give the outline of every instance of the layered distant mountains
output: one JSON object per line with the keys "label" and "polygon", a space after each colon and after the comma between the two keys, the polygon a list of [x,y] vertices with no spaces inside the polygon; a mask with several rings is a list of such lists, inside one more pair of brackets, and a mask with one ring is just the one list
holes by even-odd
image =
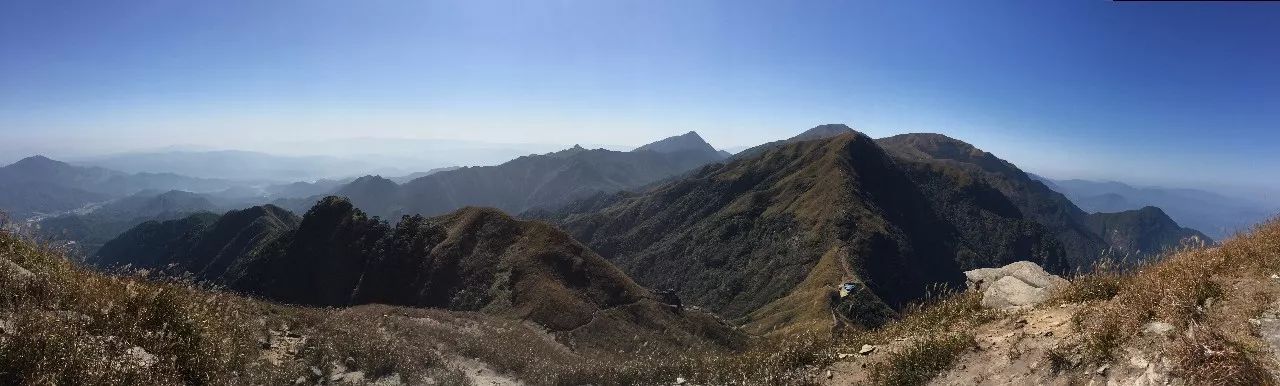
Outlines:
{"label": "layered distant mountains", "polygon": [[[494,166],[466,167],[438,172],[400,184],[382,177],[366,176],[336,189],[333,194],[349,197],[357,206],[374,215],[394,219],[408,214],[439,215],[467,206],[482,206],[498,208],[513,214],[536,208],[553,209],[571,201],[597,194],[633,189],[681,174],[697,167],[724,159],[727,155],[714,149],[695,133],[691,132],[649,144],[628,152],[585,148],[578,146],[551,153],[525,156]],[[315,198],[279,203],[292,209],[301,209],[314,202]]]}
{"label": "layered distant mountains", "polygon": [[128,172],[164,171],[168,173],[206,178],[271,181],[287,181],[312,180],[336,176],[359,175],[371,172],[396,173],[404,169],[384,167],[380,164],[353,158],[341,158],[329,156],[286,156],[249,151],[233,150],[211,151],[174,151],[129,153],[87,158],[79,162],[106,168]]}
{"label": "layered distant mountains", "polygon": [[91,255],[104,243],[114,238],[126,230],[146,221],[175,219],[199,212],[215,211],[218,207],[204,196],[188,192],[174,190],[162,193],[151,191],[145,191],[117,200],[106,203],[83,213],[66,214],[42,219],[37,224],[37,228],[44,237],[60,240],[74,241],[84,253]]}
{"label": "layered distant mountains", "polygon": [[[201,211],[217,212],[271,202],[301,213],[326,194],[338,194],[352,198],[375,214],[395,221],[403,214],[441,214],[469,205],[492,206],[515,212],[537,207],[552,207],[595,193],[632,189],[725,157],[692,132],[653,143],[629,153],[577,147],[547,154],[526,156],[497,166],[465,168],[438,168],[387,179],[379,177],[321,179],[288,183],[258,181],[252,178],[284,176],[323,169],[324,162],[295,157],[278,157],[258,153],[233,151],[145,153],[107,157],[97,161],[134,170],[181,170],[204,175],[235,175],[236,169],[243,172],[240,179],[207,179],[164,173],[128,173],[100,167],[77,166],[39,156],[31,157],[0,169],[0,210],[14,220],[28,220],[45,238],[75,242],[78,249],[90,255],[106,241],[145,221],[173,219]],[[262,175],[261,170],[279,170],[279,175]],[[188,205],[174,204],[187,199]]]}
{"label": "layered distant mountains", "polygon": [[1280,213],[1280,207],[1201,190],[1152,187],[1135,187],[1122,183],[1109,181],[1067,180],[1054,180],[1038,177],[1050,187],[1064,194],[1083,209],[1089,212],[1116,212],[1137,210],[1150,206],[1159,208],[1180,224],[1199,230],[1216,239],[1223,239]]}
{"label": "layered distant mountains", "polygon": [[13,218],[21,219],[36,215],[56,213],[77,209],[89,204],[129,195],[148,190],[180,190],[200,192],[211,192],[230,188],[236,184],[225,180],[195,178],[165,173],[127,173],[96,167],[81,167],[39,156],[33,156],[0,168],[0,208]]}

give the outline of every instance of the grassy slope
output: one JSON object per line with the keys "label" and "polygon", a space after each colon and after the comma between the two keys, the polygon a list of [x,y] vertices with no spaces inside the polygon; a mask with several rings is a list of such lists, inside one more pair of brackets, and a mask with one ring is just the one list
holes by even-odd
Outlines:
{"label": "grassy slope", "polygon": [[574,383],[620,384],[671,379],[690,370],[705,357],[692,350],[687,357],[651,351],[647,354],[633,353],[624,361],[616,352],[578,349],[572,342],[596,338],[589,327],[563,339],[553,338],[545,329],[526,322],[482,313],[372,305],[338,309],[285,306],[241,297],[179,281],[105,275],[73,264],[61,252],[8,233],[0,233],[0,381],[7,384],[287,384],[299,378],[317,380],[349,371],[362,371],[367,381],[392,376],[411,383],[466,384],[465,377],[454,367],[457,360],[471,357],[501,373],[537,384]]}
{"label": "grassy slope", "polygon": [[1064,300],[1084,300],[1086,306],[1075,318],[1082,341],[1073,349],[1085,362],[1113,360],[1124,346],[1141,343],[1136,339],[1146,323],[1156,321],[1170,323],[1180,332],[1164,350],[1178,365],[1178,375],[1198,384],[1272,384],[1276,382],[1268,372],[1275,369],[1275,357],[1263,340],[1255,324],[1260,314],[1278,307],[1273,302],[1280,297],[1280,285],[1270,276],[1280,272],[1280,221],[1272,221],[1214,247],[1187,248],[1168,255],[1161,261],[1125,274],[1103,275],[1076,281],[1064,296]]}
{"label": "grassy slope", "polygon": [[[578,353],[520,322],[477,313],[378,306],[331,309],[285,307],[222,294],[180,283],[151,281],[143,278],[106,276],[71,265],[58,253],[5,233],[0,235],[0,263],[12,262],[23,269],[0,268],[0,378],[17,383],[281,383],[312,376],[313,366],[329,377],[337,364],[367,372],[368,379],[389,375],[446,384],[466,381],[450,364],[459,357],[477,358],[497,370],[536,384],[590,382],[601,384],[668,381],[677,376],[708,383],[803,384],[819,381],[806,367],[837,362],[839,353],[855,352],[860,345],[908,340],[886,360],[863,369],[881,384],[919,384],[946,370],[957,356],[978,355],[970,343],[974,329],[998,315],[978,308],[978,298],[969,292],[908,309],[900,319],[875,330],[855,331],[838,337],[794,334],[780,340],[763,338],[741,354],[642,355],[623,359]],[[1095,364],[1125,359],[1116,355],[1125,348],[1161,352],[1174,362],[1177,376],[1196,384],[1272,384],[1273,355],[1251,322],[1277,299],[1280,287],[1270,275],[1280,271],[1280,222],[1274,222],[1216,247],[1181,250],[1156,263],[1128,273],[1097,272],[1078,277],[1055,301],[1078,303],[1074,334],[1062,337],[1062,352],[1055,357],[1065,374],[1094,374]],[[1179,329],[1168,346],[1146,347],[1137,334],[1150,321],[1166,321]],[[263,358],[279,343],[294,335],[307,340],[277,365]],[[135,345],[156,357],[151,364],[126,355]]]}
{"label": "grassy slope", "polygon": [[[860,332],[832,340],[835,352],[853,352],[861,343],[878,344],[888,353],[882,358],[832,366],[854,373],[851,378],[836,377],[836,384],[854,379],[875,384],[906,385],[927,384],[941,373],[947,373],[946,382],[971,382],[975,373],[980,380],[1018,384],[1058,384],[1158,382],[1184,382],[1195,385],[1276,385],[1279,322],[1274,315],[1280,310],[1280,281],[1271,276],[1280,273],[1280,220],[1276,220],[1214,247],[1187,247],[1167,253],[1161,260],[1120,272],[1103,265],[1091,272],[1072,278],[1072,284],[1035,309],[1012,313],[988,312],[977,307],[977,293],[964,293],[918,309],[882,329]],[[1026,323],[1032,316],[1067,312],[1065,331],[1055,335],[1026,335]],[[1151,322],[1169,323],[1174,330],[1165,336],[1145,331]],[[951,368],[961,357],[969,366],[983,368]],[[1008,338],[1012,345],[993,345]],[[1019,359],[1029,351],[1039,356]],[[1150,367],[1133,367],[1135,363],[1150,363]],[[986,335],[975,341],[977,331]]]}
{"label": "grassy slope", "polygon": [[[876,316],[871,320],[850,314],[859,323],[874,325],[885,315],[925,296],[928,285],[935,283],[962,284],[961,270],[1031,259],[1058,269],[1064,254],[1046,229],[1025,216],[999,190],[958,167],[909,162],[893,157],[868,137],[852,132],[827,139],[779,144],[752,156],[700,169],[683,178],[638,194],[612,196],[570,207],[558,214],[558,223],[571,234],[611,260],[642,284],[677,289],[689,303],[702,305],[747,324],[748,330],[759,333],[776,329],[830,328],[832,317],[824,308],[833,285],[848,280],[864,282],[870,289],[866,304],[850,306]],[[968,179],[962,188],[952,188],[958,179]]]}

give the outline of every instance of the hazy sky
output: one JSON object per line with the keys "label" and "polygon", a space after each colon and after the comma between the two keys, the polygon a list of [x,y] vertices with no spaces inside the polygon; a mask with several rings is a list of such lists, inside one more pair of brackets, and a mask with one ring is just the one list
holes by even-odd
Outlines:
{"label": "hazy sky", "polygon": [[271,141],[365,136],[463,139],[502,142],[637,144],[694,129],[718,147],[750,145],[785,137],[820,123],[843,122],[876,137],[905,132],[940,132],[965,140],[1032,171],[1060,177],[1114,178],[1129,182],[1192,185],[1280,185],[1280,3],[1237,2],[979,1],[456,1],[195,1],[5,0],[0,7],[0,150],[11,157],[28,152],[93,152],[183,144],[244,148]]}

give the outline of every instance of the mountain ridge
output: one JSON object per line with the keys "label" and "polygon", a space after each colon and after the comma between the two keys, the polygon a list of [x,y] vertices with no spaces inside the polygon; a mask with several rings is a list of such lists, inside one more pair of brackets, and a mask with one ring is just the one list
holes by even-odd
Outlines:
{"label": "mountain ridge", "polygon": [[[665,151],[641,151],[621,152],[603,149],[587,149],[577,145],[567,149],[548,153],[523,156],[498,165],[465,167],[435,173],[395,185],[393,181],[378,182],[375,187],[371,180],[355,181],[337,189],[338,195],[349,194],[356,205],[371,214],[392,220],[409,214],[438,215],[468,206],[482,206],[495,207],[511,213],[518,213],[537,208],[555,208],[566,203],[598,193],[610,193],[639,187],[683,173],[700,166],[722,160],[722,155],[695,135],[674,136],[652,144]],[[695,139],[699,144],[692,150],[671,144],[687,143]]]}
{"label": "mountain ridge", "polygon": [[[944,282],[954,286],[962,283],[961,264],[978,265],[979,254],[970,252],[955,226],[930,208],[934,206],[912,179],[873,139],[855,131],[824,139],[784,143],[765,149],[759,155],[704,167],[683,178],[642,193],[613,195],[589,204],[573,205],[551,216],[552,220],[646,285],[675,288],[687,301],[710,308],[762,332],[798,324],[829,323],[829,307],[794,309],[778,306],[784,303],[826,303],[829,289],[844,281],[853,280],[872,289],[858,307],[871,312],[866,324],[883,323],[898,307],[924,296],[928,285]],[[807,281],[820,263],[829,264],[836,273]],[[1052,244],[1040,235],[1026,240],[1028,254],[1040,244]],[[1056,255],[1051,246],[1045,246],[1039,261],[1052,262]],[[1014,256],[1006,254],[983,265],[1002,264]],[[1018,218],[1005,218],[1006,227],[1017,227]],[[782,314],[760,314],[759,310],[776,310]],[[788,294],[807,294],[797,299]]]}
{"label": "mountain ridge", "polygon": [[[586,345],[603,345],[617,339],[630,340],[632,334],[666,345],[686,344],[731,347],[741,343],[741,337],[710,315],[673,309],[599,256],[551,226],[539,222],[517,220],[496,209],[469,207],[439,217],[408,216],[393,226],[364,214],[343,197],[332,196],[322,199],[302,217],[268,230],[271,234],[235,226],[224,228],[218,224],[255,223],[270,213],[288,213],[272,206],[256,207],[215,218],[205,215],[167,222],[143,224],[122,238],[142,236],[136,241],[147,254],[105,246],[97,263],[106,266],[140,262],[138,268],[166,268],[172,276],[188,274],[235,290],[287,303],[314,306],[348,306],[374,303],[477,312],[535,322],[559,336]],[[143,239],[150,234],[168,235],[168,240],[191,240],[177,243],[161,238]]]}

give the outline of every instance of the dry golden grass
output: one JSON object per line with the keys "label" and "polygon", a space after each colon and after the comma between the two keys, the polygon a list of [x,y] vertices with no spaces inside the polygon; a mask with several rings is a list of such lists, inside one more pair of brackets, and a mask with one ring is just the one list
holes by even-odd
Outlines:
{"label": "dry golden grass", "polygon": [[971,335],[960,333],[924,336],[914,341],[904,349],[890,353],[886,361],[874,364],[871,369],[871,378],[876,385],[895,386],[923,385],[951,366],[965,350],[972,348],[974,341]]}
{"label": "dry golden grass", "polygon": [[1092,301],[1097,300],[1107,300],[1116,296],[1132,276],[1128,273],[1141,269],[1141,267],[1130,267],[1127,271],[1109,259],[1105,259],[1096,263],[1087,271],[1081,272],[1069,278],[1071,284],[1057,293],[1045,303],[1052,305]]}
{"label": "dry golden grass", "polygon": [[1079,348],[1084,360],[1093,364],[1112,360],[1117,348],[1132,343],[1147,323],[1154,321],[1172,323],[1178,330],[1167,353],[1177,362],[1178,375],[1196,384],[1235,385],[1274,384],[1264,364],[1255,358],[1268,354],[1257,340],[1241,327],[1268,305],[1257,303],[1266,298],[1262,293],[1276,291],[1268,276],[1280,271],[1280,221],[1273,221],[1215,247],[1188,246],[1166,254],[1162,260],[1125,273],[1103,272],[1078,277],[1059,299],[1063,301],[1086,301],[1086,307],[1073,318],[1081,334]]}
{"label": "dry golden grass", "polygon": [[[12,275],[0,275],[0,307],[12,324],[14,330],[0,341],[0,376],[20,384],[124,384],[155,383],[213,384],[233,374],[243,375],[256,352],[251,345],[238,342],[253,342],[251,324],[242,303],[230,296],[204,292],[180,282],[152,283],[137,277],[111,277],[90,272],[67,261],[59,251],[32,243],[10,234],[0,232],[0,256],[32,272],[33,278],[24,281]],[[131,359],[128,351],[142,349],[152,356],[139,360]]]}
{"label": "dry golden grass", "polygon": [[[0,273],[0,379],[16,384],[274,384],[332,376],[335,364],[363,371],[367,380],[394,374],[409,382],[464,385],[468,380],[451,365],[460,358],[471,358],[532,384],[666,384],[680,377],[699,384],[813,384],[816,370],[865,344],[882,345],[904,337],[906,346],[869,370],[878,384],[921,385],[948,368],[972,343],[971,331],[1001,314],[980,307],[980,293],[944,293],[904,311],[901,318],[877,329],[833,333],[822,328],[756,339],[748,349],[735,353],[676,353],[652,351],[626,355],[572,350],[523,322],[485,314],[380,306],[328,309],[287,307],[218,292],[181,281],[159,281],[141,276],[108,276],[84,269],[66,260],[60,252],[9,234],[0,234],[0,256],[34,273],[32,280]],[[1159,320],[1179,328],[1164,351],[1177,363],[1178,375],[1196,384],[1274,384],[1262,355],[1268,355],[1247,326],[1280,290],[1270,274],[1280,273],[1280,222],[1273,222],[1214,248],[1186,248],[1169,253],[1163,261],[1122,272],[1102,267],[1076,278],[1054,301],[1085,303],[1074,321],[1080,333],[1074,350],[1060,350],[1054,367],[1072,367],[1071,351],[1094,363],[1111,361],[1117,349],[1133,343],[1146,323]],[[262,338],[284,330],[308,338],[286,362],[277,366],[262,360]],[[151,356],[133,356],[140,348]]]}
{"label": "dry golden grass", "polygon": [[[322,315],[332,310],[287,307],[231,295],[179,280],[159,280],[139,275],[106,275],[83,268],[66,259],[64,252],[0,230],[0,257],[32,273],[29,277],[4,270],[0,274],[0,383],[26,385],[67,384],[122,385],[149,384],[292,384],[298,377],[313,380],[331,375],[333,363],[343,363],[375,376],[396,372],[409,382],[431,377],[443,384],[464,383],[458,374],[449,372],[434,351],[393,345],[371,325],[355,323],[341,326],[324,325]],[[264,360],[264,343],[269,331],[286,328],[309,333],[309,343],[277,365]]]}

